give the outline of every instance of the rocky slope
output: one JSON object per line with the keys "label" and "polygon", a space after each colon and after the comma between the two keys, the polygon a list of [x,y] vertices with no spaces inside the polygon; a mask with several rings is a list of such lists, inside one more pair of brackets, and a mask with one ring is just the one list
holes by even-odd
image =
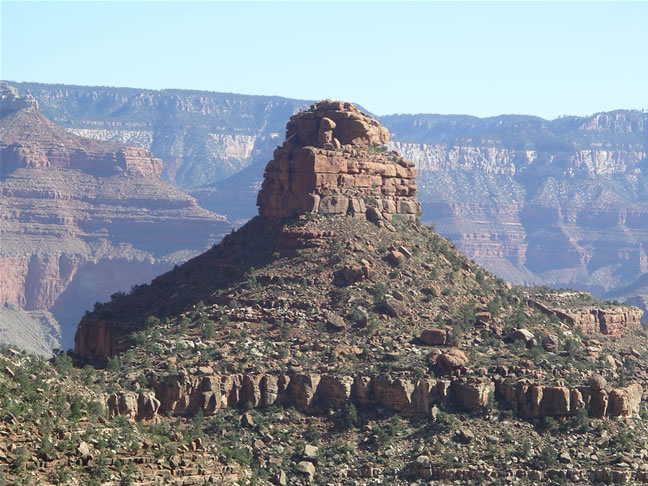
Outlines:
{"label": "rocky slope", "polygon": [[[510,282],[576,286],[603,295],[616,295],[614,289],[627,286],[648,270],[646,255],[646,206],[648,199],[645,166],[648,151],[647,114],[635,111],[618,111],[585,117],[565,117],[551,121],[525,116],[504,116],[482,119],[468,116],[396,115],[381,119],[394,135],[390,146],[414,161],[419,171],[419,195],[425,221],[434,221],[439,231],[456,243],[463,252]],[[266,161],[270,158],[284,119],[305,103],[297,101],[207,93],[72,87],[27,83],[19,85],[38,98],[49,116],[71,130],[98,138],[128,141],[150,149],[168,162],[164,176],[180,185],[208,184],[191,192],[205,208],[229,214],[234,221],[251,217]],[[243,167],[247,167],[227,181],[216,180]]]}
{"label": "rocky slope", "polygon": [[[160,180],[162,162],[145,149],[77,137],[46,119],[38,110],[38,105],[32,96],[21,97],[9,85],[1,85],[0,147],[1,161],[0,204],[4,210],[0,225],[3,240],[0,249],[0,307],[2,311],[2,341],[25,344],[24,339],[30,335],[28,349],[43,351],[70,345],[76,322],[96,301],[106,300],[114,292],[129,290],[133,285],[145,282],[217,241],[232,227],[225,218],[198,207],[194,199]],[[28,333],[23,329],[26,324],[33,330]]]}

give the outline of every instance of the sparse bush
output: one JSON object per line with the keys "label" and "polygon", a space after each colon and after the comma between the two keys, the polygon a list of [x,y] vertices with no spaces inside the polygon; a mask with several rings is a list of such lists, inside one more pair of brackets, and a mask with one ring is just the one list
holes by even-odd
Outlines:
{"label": "sparse bush", "polygon": [[55,357],[54,362],[54,366],[58,373],[64,376],[68,376],[74,368],[73,365],[72,359],[68,353],[62,352]]}
{"label": "sparse bush", "polygon": [[541,450],[540,455],[540,459],[544,467],[549,467],[553,466],[557,464],[558,454],[557,450],[552,445],[547,445]]}
{"label": "sparse bush", "polygon": [[350,403],[343,408],[342,413],[342,422],[345,429],[355,428],[358,424],[358,415],[357,410],[354,404]]}
{"label": "sparse bush", "polygon": [[208,320],[205,324],[202,331],[202,337],[205,339],[214,339],[216,336],[216,329],[214,324],[212,320]]}

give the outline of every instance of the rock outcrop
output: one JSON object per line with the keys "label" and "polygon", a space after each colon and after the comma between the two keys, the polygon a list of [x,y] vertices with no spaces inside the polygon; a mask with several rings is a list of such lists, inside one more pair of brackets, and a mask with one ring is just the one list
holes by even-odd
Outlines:
{"label": "rock outcrop", "polygon": [[287,125],[286,141],[274,153],[274,158],[266,167],[264,181],[257,200],[260,215],[266,217],[284,217],[307,212],[337,215],[345,215],[380,220],[384,218],[390,219],[393,214],[414,218],[420,215],[420,205],[414,197],[417,191],[415,180],[417,173],[414,164],[402,158],[395,152],[387,152],[383,146],[388,142],[389,136],[387,129],[349,103],[325,100],[318,103],[292,117]]}
{"label": "rock outcrop", "polygon": [[107,397],[107,407],[112,415],[124,415],[134,420],[152,421],[158,415],[169,413],[182,416],[213,415],[225,408],[240,407],[264,408],[274,406],[293,406],[306,413],[322,414],[329,410],[339,410],[349,404],[383,406],[405,417],[431,416],[433,406],[454,407],[467,411],[486,410],[496,399],[523,418],[574,417],[582,407],[593,418],[618,417],[638,417],[642,391],[641,385],[635,384],[626,387],[607,390],[584,386],[570,388],[484,378],[478,379],[455,378],[450,380],[414,379],[385,375],[369,376],[345,376],[310,374],[265,374],[261,375],[235,374],[231,375],[180,375],[152,376],[150,384],[155,393],[124,393]]}
{"label": "rock outcrop", "polygon": [[602,334],[607,335],[616,336],[634,331],[641,328],[641,321],[644,313],[641,309],[634,307],[621,306],[606,308],[597,308],[563,309],[550,307],[536,300],[530,299],[528,304],[548,315],[554,315],[567,322],[572,326],[579,328],[582,332],[588,335]]}
{"label": "rock outcrop", "polygon": [[613,417],[638,417],[643,390],[641,385],[633,384],[626,387],[607,390],[600,388],[598,383],[577,387],[553,386],[517,381],[495,380],[496,397],[510,405],[515,413],[522,417],[531,418],[554,417],[566,417],[576,415],[580,409],[585,409],[590,417],[596,418]]}
{"label": "rock outcrop", "polygon": [[[38,110],[38,104],[30,97],[20,97],[14,88],[4,83],[0,87],[2,115],[0,121],[0,204],[2,208],[0,258],[0,307],[11,306],[13,316],[0,335],[4,342],[23,342],[14,340],[21,322],[34,322],[33,314],[41,324],[41,338],[33,337],[31,349],[41,351],[71,346],[75,323],[96,301],[108,300],[113,293],[128,291],[133,285],[143,283],[219,240],[231,227],[225,218],[200,208],[193,198],[159,180],[163,162],[145,149],[86,139],[73,135],[49,121]],[[18,311],[32,314],[18,317]],[[57,321],[63,328],[50,324]]]}

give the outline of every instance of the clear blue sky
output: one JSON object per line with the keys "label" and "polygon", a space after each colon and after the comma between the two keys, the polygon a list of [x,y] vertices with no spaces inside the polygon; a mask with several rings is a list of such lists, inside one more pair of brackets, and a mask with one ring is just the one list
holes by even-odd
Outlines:
{"label": "clear blue sky", "polygon": [[620,108],[648,108],[648,3],[477,2],[356,3],[292,2],[283,3],[165,2],[13,2],[1,0],[1,47],[0,78],[18,81],[152,88],[181,88],[311,99],[336,98],[355,101],[376,114],[401,113],[459,113],[486,116],[508,113],[531,114],[551,118],[564,114],[582,115]]}

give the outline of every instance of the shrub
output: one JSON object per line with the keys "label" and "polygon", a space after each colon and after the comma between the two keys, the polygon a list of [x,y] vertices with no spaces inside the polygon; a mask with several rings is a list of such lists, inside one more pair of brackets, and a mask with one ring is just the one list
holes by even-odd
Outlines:
{"label": "shrub", "polygon": [[202,331],[202,337],[206,339],[214,339],[216,336],[216,329],[214,323],[210,320],[206,322]]}
{"label": "shrub", "polygon": [[544,417],[543,422],[543,426],[544,430],[548,431],[552,431],[556,429],[558,427],[558,423],[557,422],[554,418],[550,417]]}
{"label": "shrub", "polygon": [[552,445],[546,445],[542,450],[540,454],[540,459],[545,467],[549,467],[553,466],[557,464],[558,454],[557,450]]}
{"label": "shrub", "polygon": [[159,318],[153,315],[151,315],[146,318],[145,323],[145,327],[148,328],[153,327],[157,327],[159,326],[161,322]]}
{"label": "shrub", "polygon": [[74,369],[72,359],[69,354],[63,352],[57,355],[54,360],[54,366],[58,373],[65,377]]}
{"label": "shrub", "polygon": [[589,431],[590,425],[590,421],[586,408],[580,408],[574,417],[570,420],[569,425],[574,429],[582,433]]}
{"label": "shrub", "polygon": [[226,463],[236,462],[242,465],[250,465],[250,458],[248,452],[244,449],[224,447],[222,451],[222,455],[223,455]]}
{"label": "shrub", "polygon": [[342,422],[345,429],[350,429],[356,427],[358,424],[358,415],[357,410],[354,404],[350,403],[343,408],[342,413]]}

